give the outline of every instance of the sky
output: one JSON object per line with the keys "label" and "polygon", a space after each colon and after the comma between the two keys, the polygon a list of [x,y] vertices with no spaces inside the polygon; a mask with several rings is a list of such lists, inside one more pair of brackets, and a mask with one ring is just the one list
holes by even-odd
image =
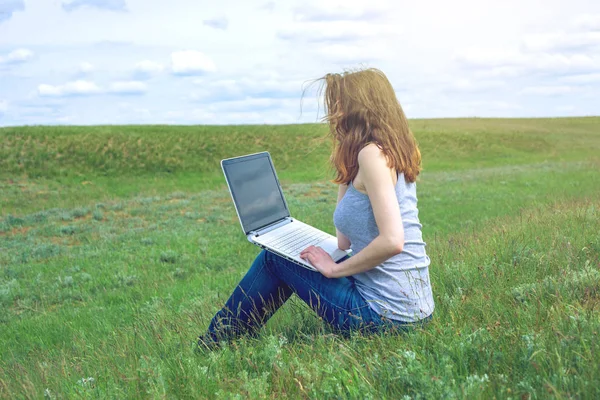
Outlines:
{"label": "sky", "polygon": [[391,82],[408,118],[483,117],[540,117],[600,115],[600,1],[594,0],[424,0],[418,1],[396,0],[303,0],[299,1],[231,0],[211,1],[195,0],[0,0],[0,126],[52,124],[67,125],[114,124],[264,124],[318,122],[323,114],[315,85],[307,84],[327,73],[367,67],[381,68]]}

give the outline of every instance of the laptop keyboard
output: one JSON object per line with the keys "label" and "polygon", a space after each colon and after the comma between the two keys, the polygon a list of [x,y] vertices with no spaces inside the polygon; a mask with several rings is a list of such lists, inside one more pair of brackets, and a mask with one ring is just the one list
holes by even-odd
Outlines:
{"label": "laptop keyboard", "polygon": [[284,233],[282,236],[275,237],[263,242],[263,244],[273,248],[278,251],[294,257],[298,256],[301,251],[310,246],[316,244],[329,237],[329,235],[321,231],[315,229],[309,226]]}

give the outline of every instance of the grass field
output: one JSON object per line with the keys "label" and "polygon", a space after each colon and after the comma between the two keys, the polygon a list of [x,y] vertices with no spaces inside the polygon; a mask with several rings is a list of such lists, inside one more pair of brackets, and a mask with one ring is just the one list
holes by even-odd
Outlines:
{"label": "grass field", "polygon": [[307,307],[294,298],[277,313],[257,339],[242,339],[214,352],[194,353],[194,343],[259,251],[245,240],[220,172],[219,159],[262,150],[271,151],[293,215],[333,234],[332,216],[337,193],[327,161],[331,146],[324,125],[188,127],[170,126],[36,127],[0,128],[0,398],[8,398],[429,398],[600,398],[600,118],[566,118],[562,119],[463,119],[410,121],[423,153],[424,171],[418,181],[419,208],[429,255],[436,308],[434,320],[425,328],[406,334],[343,338],[332,333]]}

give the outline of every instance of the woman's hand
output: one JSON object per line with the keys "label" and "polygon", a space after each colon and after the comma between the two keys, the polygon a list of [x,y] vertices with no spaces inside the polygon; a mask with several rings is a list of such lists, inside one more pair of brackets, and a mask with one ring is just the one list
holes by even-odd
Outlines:
{"label": "woman's hand", "polygon": [[315,246],[310,246],[304,250],[300,253],[300,257],[305,260],[306,260],[311,264],[323,275],[328,278],[332,278],[334,273],[335,266],[337,265],[326,251],[319,247]]}

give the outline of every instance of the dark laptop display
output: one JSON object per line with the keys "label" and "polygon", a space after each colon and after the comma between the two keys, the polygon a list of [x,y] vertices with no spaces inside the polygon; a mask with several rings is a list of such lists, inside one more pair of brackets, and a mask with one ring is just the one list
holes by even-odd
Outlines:
{"label": "dark laptop display", "polygon": [[225,174],[245,232],[247,234],[252,231],[291,215],[290,214],[279,186],[273,166],[267,152],[242,159],[223,160],[223,169]]}

